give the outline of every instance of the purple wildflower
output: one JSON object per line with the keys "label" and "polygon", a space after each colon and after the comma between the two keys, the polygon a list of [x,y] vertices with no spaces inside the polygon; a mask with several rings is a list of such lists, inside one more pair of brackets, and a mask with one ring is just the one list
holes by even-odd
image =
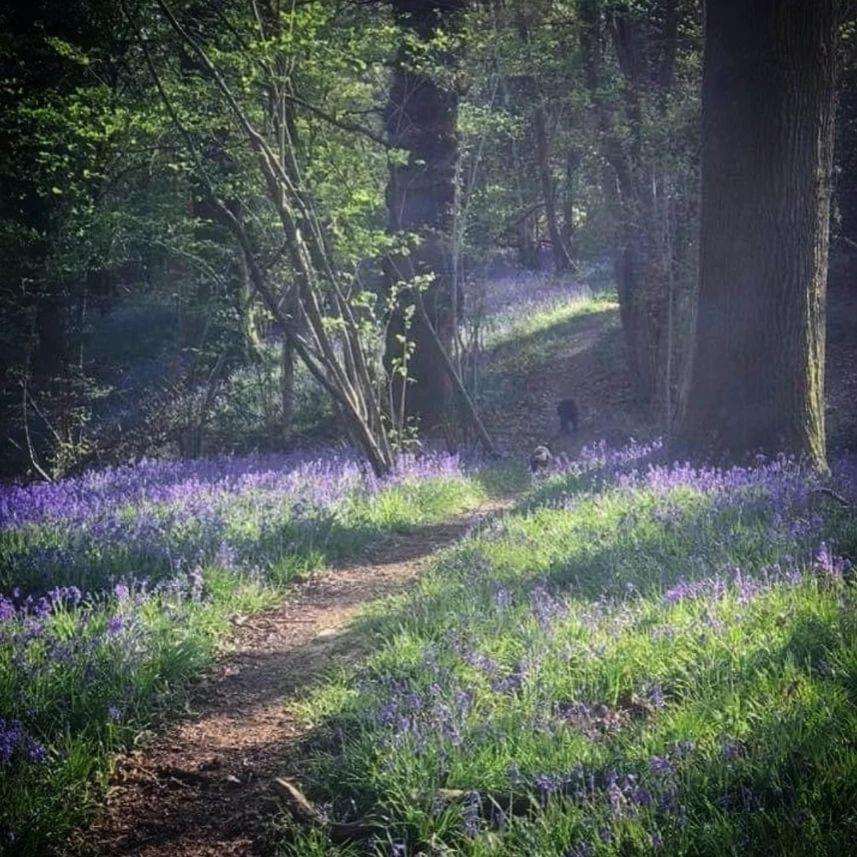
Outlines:
{"label": "purple wildflower", "polygon": [[533,777],[533,784],[538,791],[543,802],[555,794],[561,791],[566,781],[564,777],[560,775],[539,774]]}
{"label": "purple wildflower", "polygon": [[660,776],[667,776],[674,773],[674,767],[668,759],[658,756],[654,756],[650,758],[650,768],[653,773]]}
{"label": "purple wildflower", "polygon": [[646,698],[650,705],[657,709],[663,708],[666,704],[666,698],[660,685],[654,685],[646,690],[645,693]]}
{"label": "purple wildflower", "polygon": [[482,801],[480,793],[474,790],[469,793],[465,804],[463,818],[463,826],[465,834],[473,839],[478,836],[481,830],[480,819],[480,814]]}
{"label": "purple wildflower", "polygon": [[44,745],[34,739],[29,738],[26,744],[26,754],[29,761],[36,764],[43,762],[47,759],[47,751]]}
{"label": "purple wildflower", "polygon": [[652,805],[653,801],[651,793],[645,787],[637,787],[633,789],[632,796],[633,802],[640,806],[645,807]]}
{"label": "purple wildflower", "polygon": [[743,748],[740,743],[733,741],[726,741],[723,746],[722,750],[723,756],[726,761],[733,761],[743,757]]}
{"label": "purple wildflower", "polygon": [[676,758],[683,758],[694,752],[696,745],[692,739],[674,743],[671,748],[671,755]]}
{"label": "purple wildflower", "polygon": [[833,554],[826,542],[822,542],[815,556],[813,568],[819,574],[835,580],[842,580],[844,576],[850,569],[851,565],[850,561],[842,557]]}
{"label": "purple wildflower", "polygon": [[19,720],[12,720],[8,721],[0,716],[0,768],[9,765],[13,759],[17,755],[27,760],[31,763],[36,764],[44,762],[47,757],[47,751],[43,744],[30,735]]}
{"label": "purple wildflower", "polygon": [[533,590],[530,597],[533,612],[544,633],[549,633],[556,621],[567,615],[567,606],[551,595],[545,587],[540,585]]}
{"label": "purple wildflower", "polygon": [[680,582],[665,593],[663,597],[663,601],[665,605],[673,605],[693,596],[693,588],[684,582]]}
{"label": "purple wildflower", "polygon": [[109,619],[107,625],[107,634],[113,637],[117,636],[125,629],[125,619],[120,615],[116,614]]}
{"label": "purple wildflower", "polygon": [[511,594],[507,589],[501,588],[495,593],[495,602],[499,608],[505,609],[510,606],[512,602],[512,598]]}

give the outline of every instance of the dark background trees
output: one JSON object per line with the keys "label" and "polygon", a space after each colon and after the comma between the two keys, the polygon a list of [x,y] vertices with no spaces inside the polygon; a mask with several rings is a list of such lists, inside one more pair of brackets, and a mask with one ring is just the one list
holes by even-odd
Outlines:
{"label": "dark background trees", "polygon": [[[820,373],[823,312],[809,297],[821,294],[824,270],[797,271],[823,255],[823,214],[811,218],[808,155],[774,148],[777,133],[828,127],[817,112],[824,87],[793,69],[792,101],[761,68],[784,69],[804,56],[778,29],[734,45],[752,56],[746,74],[759,78],[740,116],[720,115],[709,91],[707,125],[701,126],[703,6],[698,0],[509,0],[278,5],[240,0],[224,3],[78,2],[3,11],[0,217],[3,474],[58,475],[92,463],[148,453],[197,455],[221,450],[266,449],[347,436],[401,445],[440,432],[449,445],[472,437],[472,399],[479,394],[479,325],[481,282],[498,259],[560,278],[586,280],[609,268],[620,306],[627,377],[656,430],[670,436],[682,401],[688,401],[679,436],[685,447],[797,449],[822,459],[820,385],[811,383],[810,410],[788,404],[810,364]],[[854,8],[848,2],[825,49],[840,58],[834,175],[833,278],[847,291],[857,251],[857,143]],[[793,283],[776,297],[765,328],[718,324],[712,278],[721,261],[743,295],[760,282]],[[701,301],[697,304],[700,149],[711,165],[703,196],[721,212],[703,223]],[[754,349],[724,364],[722,337],[751,339]],[[748,430],[761,397],[769,400],[769,429]],[[780,376],[747,376],[746,364],[771,364],[776,347]],[[747,153],[762,143],[770,148],[759,172]],[[799,2],[782,14],[799,27],[808,13]],[[717,142],[726,122],[740,157]],[[284,230],[284,200],[292,208],[295,231]],[[180,38],[163,10],[171,12],[189,38]],[[268,149],[258,149],[241,114]],[[700,359],[689,360],[697,329]],[[778,105],[776,118],[758,105]]]}

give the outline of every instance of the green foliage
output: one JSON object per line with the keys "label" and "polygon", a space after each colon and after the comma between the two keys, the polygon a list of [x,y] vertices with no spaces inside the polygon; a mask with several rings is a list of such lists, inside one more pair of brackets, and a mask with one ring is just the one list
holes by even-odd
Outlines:
{"label": "green foliage", "polygon": [[[20,453],[8,457],[11,473],[30,469],[22,413],[42,467],[58,475],[99,455],[118,458],[130,453],[267,448],[307,432],[327,436],[326,408],[301,406],[294,430],[277,420],[276,368],[258,353],[278,345],[282,332],[249,284],[238,247],[211,195],[241,215],[261,268],[292,310],[295,271],[255,155],[222,94],[193,61],[153,0],[122,4],[77,0],[62,13],[38,8],[30,18],[7,15],[8,35],[0,44],[4,68],[0,130],[0,262],[2,409]],[[605,20],[622,14],[644,32],[649,4],[583,4],[567,0],[470,6],[455,32],[441,30],[430,40],[406,34],[386,7],[336,6],[318,0],[255,16],[249,3],[228,2],[212,17],[192,4],[173,3],[175,13],[219,70],[238,103],[284,163],[300,176],[301,193],[322,226],[336,281],[352,304],[368,354],[382,351],[387,304],[380,262],[407,240],[388,235],[385,189],[390,169],[408,155],[380,144],[392,60],[404,42],[408,63],[459,94],[457,198],[453,238],[467,315],[478,301],[467,276],[502,249],[517,245],[528,265],[545,234],[543,193],[534,158],[534,111],[545,112],[549,173],[567,240],[580,258],[599,260],[616,245],[617,222],[610,203],[610,145],[598,118],[598,99],[607,104],[621,152],[632,160],[632,173],[663,177],[663,197],[682,203],[664,217],[676,221],[673,246],[679,284],[692,281],[694,194],[699,45],[698,9],[681,2],[675,86],[663,99],[645,93],[638,115],[630,107],[635,88],[625,80],[606,28],[602,34],[604,73],[593,91],[587,75],[585,5]],[[121,342],[104,343],[100,315],[121,314],[141,299],[170,312],[176,337],[131,363]],[[256,427],[248,427],[238,406],[222,405],[228,389],[245,401],[263,366],[267,398]],[[127,392],[123,376],[156,361],[165,366],[158,381]],[[148,449],[134,427],[154,421],[160,425]],[[681,285],[676,316],[686,318],[690,307]],[[140,341],[153,341],[157,332],[140,319]],[[331,301],[320,301],[321,312],[336,326]],[[27,380],[30,400],[22,409],[22,380]]]}
{"label": "green foliage", "polygon": [[[62,637],[62,625],[67,625],[69,638],[96,647],[90,659],[98,678],[69,668],[59,660],[51,671],[43,666],[55,655],[34,641],[22,656],[9,641],[0,641],[0,699],[7,718],[18,712],[38,712],[32,727],[38,734],[52,736],[45,765],[18,765],[0,775],[0,827],[15,831],[11,850],[3,851],[8,843],[0,844],[0,852],[34,856],[62,846],[68,834],[92,814],[105,786],[112,755],[134,743],[143,729],[178,704],[177,692],[209,665],[231,615],[260,609],[272,603],[274,594],[255,583],[221,575],[213,567],[204,573],[213,598],[198,604],[167,596],[155,599],[133,614],[133,626],[112,637],[104,631],[115,612],[112,605],[93,605],[82,614],[60,611],[49,618],[43,631],[45,638]],[[28,682],[23,698],[13,698],[12,688],[21,686],[17,676],[22,670],[37,675],[39,680]],[[129,650],[124,636],[135,634],[138,646]]]}
{"label": "green foliage", "polygon": [[[196,403],[210,400],[204,385],[257,367],[252,356],[260,340],[281,337],[245,283],[236,246],[211,204],[211,191],[241,213],[259,250],[260,263],[274,280],[286,284],[295,276],[284,253],[279,223],[268,202],[255,157],[221,97],[200,74],[188,74],[182,48],[153,3],[141,2],[101,9],[91,25],[79,26],[78,14],[94,4],[76,4],[66,18],[36,12],[37,26],[27,37],[0,45],[8,69],[26,68],[4,80],[3,154],[0,165],[4,193],[0,213],[0,257],[5,263],[0,298],[8,308],[0,338],[6,372],[0,404],[14,429],[16,444],[25,450],[19,380],[26,378],[32,403],[25,410],[38,461],[58,475],[103,447],[120,456],[112,413],[127,407],[122,375],[133,366],[99,337],[94,312],[122,312],[129,294],[170,310],[180,333],[168,351],[147,352],[140,363],[170,360],[175,370],[133,395],[139,411],[127,425],[145,416],[160,423],[151,448],[185,451],[183,436],[195,423],[208,421]],[[382,99],[396,32],[385,15],[355,10],[339,15],[326,3],[311,3],[283,11],[262,39],[250,6],[230,3],[217,23],[207,19],[193,32],[219,67],[250,117],[269,132],[269,86],[287,87],[294,96],[289,121],[289,152],[324,225],[335,262],[367,337],[372,325],[377,259],[389,249],[383,191],[387,174],[387,152],[371,140],[344,128],[364,124],[379,133],[375,107]],[[83,416],[77,423],[79,453],[69,458],[54,439],[71,434],[64,423],[70,397]],[[272,435],[265,428],[226,438],[226,447],[252,449],[255,437]],[[109,402],[100,404],[86,391],[93,386],[107,390]],[[289,426],[280,425],[279,445],[288,438]],[[20,472],[25,463],[10,457],[9,465]],[[214,433],[210,443],[223,443],[223,434]]]}

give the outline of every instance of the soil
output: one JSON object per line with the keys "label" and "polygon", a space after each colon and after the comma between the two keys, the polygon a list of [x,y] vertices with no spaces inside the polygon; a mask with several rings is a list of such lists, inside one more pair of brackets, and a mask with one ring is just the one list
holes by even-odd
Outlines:
{"label": "soil", "polygon": [[[489,413],[487,421],[509,454],[529,453],[536,445],[545,445],[554,453],[561,452],[575,458],[583,446],[602,440],[613,446],[625,443],[631,438],[646,439],[658,433],[657,425],[637,400],[630,384],[625,363],[623,338],[617,311],[613,310],[573,321],[563,335],[563,349],[551,355],[549,365],[519,365],[516,355],[517,344],[513,342],[499,347],[490,357],[507,375],[508,397],[501,410],[494,404]],[[558,400],[574,398],[579,412],[578,432],[562,434],[556,408]]]}
{"label": "soil", "polygon": [[436,553],[506,505],[498,500],[454,521],[393,538],[363,562],[322,573],[297,585],[286,602],[251,617],[236,617],[233,636],[213,670],[191,690],[185,715],[139,749],[120,757],[107,795],[106,806],[75,851],[84,854],[189,857],[266,854],[266,831],[273,811],[271,785],[273,778],[291,774],[295,765],[294,752],[305,727],[289,711],[287,701],[300,695],[333,664],[345,664],[363,656],[368,640],[355,632],[351,621],[370,603],[409,587]]}

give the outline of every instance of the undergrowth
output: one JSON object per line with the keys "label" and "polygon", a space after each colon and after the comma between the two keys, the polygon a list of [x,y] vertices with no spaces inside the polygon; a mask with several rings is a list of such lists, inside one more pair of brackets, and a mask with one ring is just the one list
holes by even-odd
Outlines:
{"label": "undergrowth", "polygon": [[[375,831],[368,844],[333,846],[317,831],[299,830],[283,819],[282,854],[513,855],[532,857],[649,854],[845,854],[857,835],[857,713],[857,612],[851,558],[857,557],[857,524],[852,512],[825,498],[814,475],[785,460],[722,471],[645,464],[658,449],[634,446],[624,450],[590,449],[565,472],[537,483],[516,512],[487,526],[446,554],[413,594],[391,600],[366,619],[365,630],[376,642],[375,652],[358,672],[337,674],[295,706],[311,729],[306,787],[334,818],[363,822]],[[836,467],[837,488],[852,500],[857,496],[854,463],[842,462]]]}
{"label": "undergrowth", "polygon": [[234,613],[248,613],[272,604],[296,576],[318,571],[401,532],[415,532],[473,508],[486,496],[486,489],[454,459],[441,456],[403,462],[392,478],[380,483],[366,476],[351,458],[282,456],[191,462],[147,462],[58,484],[4,489],[0,505],[0,853],[40,855],[60,847],[69,831],[85,823],[103,792],[112,756],[180,704],[182,689],[210,663]]}

